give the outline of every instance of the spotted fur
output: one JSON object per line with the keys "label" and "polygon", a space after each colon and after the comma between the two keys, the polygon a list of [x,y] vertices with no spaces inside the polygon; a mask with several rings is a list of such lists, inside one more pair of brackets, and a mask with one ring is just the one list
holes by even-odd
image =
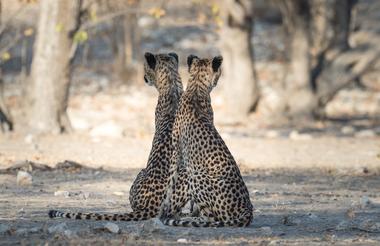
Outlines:
{"label": "spotted fur", "polygon": [[[136,178],[130,190],[130,194],[129,199],[133,212],[129,213],[117,214],[81,213],[63,212],[52,210],[48,213],[50,217],[60,217],[72,219],[85,219],[102,220],[125,221],[134,221],[145,220],[156,216],[163,200],[168,182],[169,172],[169,162],[173,149],[171,142],[171,136],[174,119],[178,104],[183,91],[182,83],[178,71],[178,57],[175,53],[163,54],[158,54],[146,53],[144,67],[144,79],[147,84],[156,87],[159,93],[155,114],[155,133],[150,154],[146,168],[142,169]],[[187,178],[186,171],[181,168],[179,176],[180,184],[184,184],[186,187],[177,186],[177,191],[188,190],[188,185],[185,181]]]}
{"label": "spotted fur", "polygon": [[[164,224],[175,226],[210,227],[236,226],[240,227],[251,225],[253,207],[250,201],[250,196],[239,169],[232,155],[213,124],[213,111],[211,105],[210,91],[216,86],[221,73],[222,57],[218,56],[211,59],[201,59],[191,54],[188,59],[190,77],[186,90],[180,100],[173,129],[173,145],[175,149],[171,158],[170,171],[170,181],[165,200],[162,205],[159,217]],[[176,218],[176,213],[180,210],[183,203],[179,202],[181,196],[192,199],[200,210],[200,217]],[[181,182],[180,174],[182,165],[187,169],[188,175],[189,189],[181,192],[176,191],[179,182]]]}

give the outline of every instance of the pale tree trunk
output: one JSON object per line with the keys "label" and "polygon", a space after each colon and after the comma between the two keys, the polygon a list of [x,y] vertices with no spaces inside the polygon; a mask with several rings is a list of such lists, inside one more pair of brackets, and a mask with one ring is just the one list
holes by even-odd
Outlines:
{"label": "pale tree trunk", "polygon": [[348,42],[352,9],[356,0],[316,0],[312,1],[302,0],[291,1],[283,0],[277,2],[283,15],[283,21],[290,37],[289,67],[283,93],[287,99],[284,112],[279,112],[291,119],[298,120],[303,117],[324,117],[324,111],[325,107],[341,89],[345,88],[369,70],[374,63],[379,59],[380,51],[377,38],[372,38],[367,43],[369,48],[365,50],[350,48]]}
{"label": "pale tree trunk", "polygon": [[71,125],[66,111],[68,100],[68,93],[72,70],[71,63],[71,50],[73,42],[73,35],[78,28],[81,0],[40,0],[40,15],[38,25],[38,32],[36,38],[34,49],[34,56],[31,71],[31,80],[27,89],[30,105],[28,112],[28,123],[30,128],[33,132],[44,133],[58,133],[71,130]]}
{"label": "pale tree trunk", "polygon": [[222,86],[226,109],[231,122],[240,121],[247,117],[248,113],[252,111],[256,105],[259,98],[259,92],[254,67],[253,47],[251,41],[253,30],[253,1],[247,0],[240,1],[232,0],[225,0],[222,4],[224,24],[221,31],[221,50],[223,57],[223,82]]}
{"label": "pale tree trunk", "polygon": [[2,132],[12,131],[13,129],[13,123],[9,112],[7,107],[5,103],[4,96],[3,92],[4,92],[2,76],[1,68],[0,70],[0,127]]}
{"label": "pale tree trunk", "polygon": [[[4,88],[3,81],[2,77],[3,77],[2,73],[2,69],[0,66],[0,127],[2,132],[11,131],[13,130],[13,123],[9,112],[7,107],[5,103],[4,94]],[[0,0],[0,27],[2,27],[2,1]]]}
{"label": "pale tree trunk", "polygon": [[[117,69],[121,80],[125,82],[128,81],[136,81],[136,77],[138,77],[141,72],[141,66],[139,66],[139,59],[141,52],[140,44],[141,42],[140,31],[138,25],[138,12],[131,12],[124,15],[120,24],[123,28],[122,32],[123,36],[120,42],[118,42],[117,57]],[[132,1],[128,6],[132,9],[136,9],[140,6],[140,1]]]}
{"label": "pale tree trunk", "polygon": [[[124,55],[125,67],[132,66],[136,65],[136,60],[139,56],[140,58],[141,51],[139,46],[140,44],[140,32],[138,28],[138,17],[137,13],[128,13],[128,14],[124,16],[124,52],[123,50]],[[136,9],[139,5],[139,1],[135,1],[131,6],[131,7]]]}
{"label": "pale tree trunk", "polygon": [[310,38],[309,31],[310,7],[307,1],[299,0],[289,1],[285,0],[280,3],[280,8],[283,14],[283,21],[289,35],[288,46],[290,50],[290,63],[284,83],[284,88],[286,93],[283,93],[285,105],[285,114],[289,119],[303,117],[307,118],[312,115],[310,109],[313,103],[313,95],[311,86],[310,75],[311,68],[310,59]]}

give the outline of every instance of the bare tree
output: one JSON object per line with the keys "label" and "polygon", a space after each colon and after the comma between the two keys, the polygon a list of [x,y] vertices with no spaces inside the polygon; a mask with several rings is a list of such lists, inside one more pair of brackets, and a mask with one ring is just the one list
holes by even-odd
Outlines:
{"label": "bare tree", "polygon": [[289,37],[287,41],[288,45],[290,61],[288,72],[284,82],[283,88],[287,92],[282,96],[286,97],[284,101],[286,104],[284,108],[288,116],[292,116],[293,117],[310,113],[310,108],[312,104],[313,97],[311,87],[310,78],[311,64],[309,51],[310,49],[310,35],[309,31],[310,15],[310,7],[308,1],[299,0],[289,1],[284,0],[279,2],[281,12],[282,10],[284,26]]}
{"label": "bare tree", "polygon": [[40,5],[40,15],[38,25],[38,32],[36,38],[34,49],[34,56],[31,71],[31,79],[27,90],[29,102],[28,115],[28,123],[31,130],[40,133],[58,133],[71,130],[71,125],[66,111],[68,100],[68,93],[72,70],[72,56],[73,38],[79,26],[81,0],[72,0],[68,1],[64,0],[41,0]]}
{"label": "bare tree", "polygon": [[[7,107],[6,106],[3,93],[3,81],[1,77],[2,76],[1,69],[0,71],[0,126],[2,131],[4,132],[8,130],[11,131],[13,130],[13,123],[9,112]],[[6,129],[4,126],[5,124],[7,127]]]}
{"label": "bare tree", "polygon": [[358,47],[352,49],[349,45],[350,25],[352,9],[356,0],[332,1],[321,0],[309,1],[298,0],[290,1],[276,1],[283,15],[283,21],[289,36],[289,66],[287,78],[285,82],[283,94],[286,99],[285,112],[276,112],[276,114],[283,114],[292,119],[298,119],[303,116],[307,117],[311,116],[324,117],[325,106],[333,99],[337,92],[349,85],[369,70],[380,57],[380,49],[378,45],[379,40],[374,37],[367,40],[368,48]]}
{"label": "bare tree", "polygon": [[[10,130],[11,132],[13,129],[13,123],[9,112],[7,107],[5,103],[4,96],[4,89],[2,75],[2,69],[0,66],[0,126],[2,131]],[[0,1],[0,29],[2,30],[6,29],[3,27],[2,18],[2,1]],[[1,31],[0,33],[0,38],[3,33]],[[7,127],[7,129],[3,126],[6,125]]]}
{"label": "bare tree", "polygon": [[247,116],[248,113],[254,109],[259,97],[259,93],[255,73],[254,66],[253,47],[251,41],[253,30],[253,1],[247,0],[226,0],[222,3],[224,24],[222,28],[221,38],[221,50],[225,63],[223,67],[223,74],[225,82],[223,87],[227,110],[231,119],[240,120]]}

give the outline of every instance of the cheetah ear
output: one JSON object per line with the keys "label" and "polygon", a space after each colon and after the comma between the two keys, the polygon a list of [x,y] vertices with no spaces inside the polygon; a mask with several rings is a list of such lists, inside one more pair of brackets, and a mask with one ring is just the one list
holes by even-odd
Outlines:
{"label": "cheetah ear", "polygon": [[169,56],[174,57],[177,62],[178,63],[179,63],[179,59],[177,54],[173,52],[168,53]]}
{"label": "cheetah ear", "polygon": [[188,68],[190,71],[190,68],[193,62],[194,58],[199,59],[197,56],[190,54],[192,55],[189,55],[187,59]]}
{"label": "cheetah ear", "polygon": [[212,68],[214,72],[217,72],[221,65],[223,60],[223,57],[221,56],[217,56],[213,58],[212,63]]}
{"label": "cheetah ear", "polygon": [[148,52],[147,51],[144,55],[145,58],[147,63],[148,64],[150,68],[154,70],[156,65],[156,61],[155,57],[152,53]]}

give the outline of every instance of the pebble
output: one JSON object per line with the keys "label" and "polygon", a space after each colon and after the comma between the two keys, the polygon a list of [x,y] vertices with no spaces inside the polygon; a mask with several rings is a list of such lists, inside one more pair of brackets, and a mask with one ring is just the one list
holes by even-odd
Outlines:
{"label": "pebble", "polygon": [[90,197],[91,193],[89,192],[82,192],[81,195],[82,198],[86,200]]}
{"label": "pebble", "polygon": [[108,222],[107,222],[104,227],[105,230],[112,233],[119,233],[120,231],[120,229],[118,225],[114,223]]}
{"label": "pebble", "polygon": [[0,234],[4,234],[8,232],[10,229],[10,227],[9,226],[4,224],[0,224]]}
{"label": "pebble", "polygon": [[265,137],[270,138],[277,138],[281,135],[280,134],[278,131],[272,130],[270,130],[265,133]]}
{"label": "pebble", "polygon": [[27,134],[24,139],[24,142],[28,144],[34,143],[33,142],[34,138],[33,134]]}
{"label": "pebble", "polygon": [[343,231],[346,230],[351,229],[351,223],[350,223],[347,221],[341,221],[336,227],[335,229],[339,231]]}
{"label": "pebble", "polygon": [[355,135],[355,137],[362,138],[371,138],[376,136],[376,133],[372,130],[364,130],[357,132]]}
{"label": "pebble", "polygon": [[313,213],[309,213],[308,216],[308,217],[313,220],[317,220],[320,218],[318,216]]}
{"label": "pebble", "polygon": [[371,203],[370,199],[366,196],[362,196],[360,199],[360,207],[363,209],[368,207],[372,204]]}
{"label": "pebble", "polygon": [[273,231],[272,231],[271,227],[265,226],[260,228],[259,227],[259,231],[262,233],[264,234],[262,235],[268,236],[272,235]]}
{"label": "pebble", "polygon": [[22,186],[26,186],[31,185],[33,181],[32,176],[32,175],[27,172],[23,171],[18,171],[17,176],[17,185]]}
{"label": "pebble", "polygon": [[123,196],[126,194],[124,192],[116,191],[112,193],[115,195],[118,196]]}
{"label": "pebble", "polygon": [[[22,236],[26,236],[29,232],[32,233],[28,228],[21,228],[17,229],[15,233],[16,233],[16,235]],[[35,231],[34,233],[36,233]]]}
{"label": "pebble", "polygon": [[59,190],[54,192],[54,196],[61,197],[69,198],[68,197],[70,196],[70,192],[69,191]]}
{"label": "pebble", "polygon": [[112,199],[108,200],[106,202],[108,206],[114,206],[118,204],[118,202]]}
{"label": "pebble", "polygon": [[165,230],[165,225],[157,218],[152,218],[154,219],[147,220],[143,225],[143,231],[146,232],[150,233]]}
{"label": "pebble", "polygon": [[67,237],[68,238],[72,238],[76,235],[70,230],[64,230],[63,233],[63,235]]}
{"label": "pebble", "polygon": [[48,233],[52,234],[53,233],[60,233],[64,234],[65,229],[66,231],[67,226],[65,222],[63,223],[57,224],[49,227],[48,229]]}
{"label": "pebble", "polygon": [[312,139],[312,136],[309,134],[304,134],[297,132],[299,131],[294,130],[289,134],[289,138],[293,140],[307,140]]}
{"label": "pebble", "polygon": [[179,243],[186,243],[189,241],[185,238],[181,238],[176,241]]}
{"label": "pebble", "polygon": [[344,135],[349,135],[354,133],[355,132],[355,128],[351,126],[343,126],[341,129],[341,133],[346,134]]}

